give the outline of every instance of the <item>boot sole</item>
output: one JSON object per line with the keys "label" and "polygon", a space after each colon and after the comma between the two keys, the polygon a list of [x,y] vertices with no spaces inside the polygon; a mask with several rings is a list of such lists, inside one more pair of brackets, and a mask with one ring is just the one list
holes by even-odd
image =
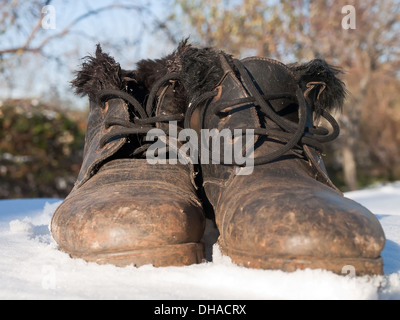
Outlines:
{"label": "boot sole", "polygon": [[155,267],[180,266],[184,266],[201,263],[205,258],[204,247],[202,243],[186,243],[188,244],[171,245],[155,248],[118,252],[113,252],[86,254],[69,253],[72,258],[79,258],[89,262],[94,262],[100,264],[111,264],[120,267],[131,265],[138,267],[145,265],[152,265]]}
{"label": "boot sole", "polygon": [[383,261],[382,257],[374,259],[356,258],[332,258],[316,259],[312,257],[269,257],[245,254],[241,252],[220,247],[223,254],[229,256],[234,263],[249,268],[259,269],[280,270],[287,272],[293,272],[297,270],[312,269],[321,269],[330,271],[339,275],[361,276],[366,275],[383,275]]}

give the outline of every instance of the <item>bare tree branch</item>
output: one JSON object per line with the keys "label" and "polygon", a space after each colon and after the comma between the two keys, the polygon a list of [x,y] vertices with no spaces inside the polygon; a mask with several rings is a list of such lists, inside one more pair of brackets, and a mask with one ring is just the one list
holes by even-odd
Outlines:
{"label": "bare tree branch", "polygon": [[[22,46],[18,47],[0,50],[0,55],[5,54],[28,52],[42,53],[41,52],[45,45],[54,39],[58,39],[64,37],[69,33],[71,29],[82,21],[86,19],[91,16],[97,15],[105,11],[114,9],[133,10],[140,12],[142,12],[146,9],[144,7],[133,5],[112,4],[106,6],[89,11],[81,15],[76,18],[70,23],[60,32],[47,37],[41,43],[36,46],[32,47],[30,45],[41,27],[42,17],[39,17],[37,24],[36,24],[25,43]],[[161,26],[163,25],[155,17],[155,21]],[[51,3],[51,0],[49,0],[45,3]]]}

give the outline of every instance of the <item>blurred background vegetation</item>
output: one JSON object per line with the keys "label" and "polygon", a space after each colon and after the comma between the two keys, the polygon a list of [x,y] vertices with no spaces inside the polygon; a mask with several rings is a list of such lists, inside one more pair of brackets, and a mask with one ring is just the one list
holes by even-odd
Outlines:
{"label": "blurred background vegetation", "polygon": [[[137,61],[144,58],[157,58],[172,51],[180,40],[189,36],[192,42],[206,46],[215,46],[232,53],[239,58],[256,55],[278,59],[285,63],[304,62],[319,56],[344,69],[343,79],[350,93],[342,112],[335,115],[341,126],[341,136],[327,147],[325,159],[331,178],[344,191],[353,190],[377,182],[400,180],[400,0],[321,0],[317,1],[297,0],[280,1],[270,0],[160,0],[78,1],[0,0],[0,198],[65,197],[72,188],[81,164],[88,106],[87,100],[75,97],[69,85],[83,57],[93,52],[96,44],[101,43],[104,51],[109,52],[126,69],[134,69]],[[355,7],[356,29],[344,29],[341,22],[347,13],[341,10],[347,4]],[[42,29],[42,20],[47,15],[41,11],[46,4],[55,7],[55,29]]]}

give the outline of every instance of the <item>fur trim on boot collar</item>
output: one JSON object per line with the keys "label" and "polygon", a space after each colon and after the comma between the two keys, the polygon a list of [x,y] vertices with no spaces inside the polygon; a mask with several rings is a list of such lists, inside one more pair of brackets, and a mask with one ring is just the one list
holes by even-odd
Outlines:
{"label": "fur trim on boot collar", "polygon": [[80,71],[76,72],[76,77],[71,83],[74,88],[75,86],[75,93],[82,96],[88,95],[91,100],[97,101],[97,94],[104,89],[122,89],[123,85],[122,80],[122,73],[120,65],[112,57],[107,54],[102,52],[101,46],[98,44],[96,48],[95,56],[89,56],[85,57]]}
{"label": "fur trim on boot collar", "polygon": [[[339,68],[331,65],[322,59],[315,59],[303,64],[296,63],[288,65],[288,66],[294,74],[303,92],[309,91],[308,95],[311,101],[314,105],[314,109],[317,114],[320,114],[321,110],[325,110],[330,112],[336,110],[341,110],[347,94],[347,91],[344,83],[336,76],[344,72]],[[316,86],[310,90],[311,87],[306,85],[313,82],[322,82],[326,84],[318,89]]]}
{"label": "fur trim on boot collar", "polygon": [[185,112],[188,103],[193,99],[199,96],[205,92],[212,91],[221,79],[223,75],[223,71],[220,65],[220,60],[219,55],[223,53],[230,62],[232,60],[231,56],[212,48],[199,48],[193,47],[186,39],[181,41],[176,50],[172,53],[160,59],[151,60],[149,59],[142,60],[137,63],[137,69],[135,72],[135,77],[138,82],[143,83],[150,91],[156,81],[168,73],[179,73],[179,80],[174,88],[175,96],[175,108],[180,112]]}
{"label": "fur trim on boot collar", "polygon": [[[145,59],[138,62],[136,71],[129,71],[121,69],[120,65],[108,54],[102,52],[101,45],[97,45],[95,55],[85,57],[81,70],[76,73],[76,77],[71,83],[75,88],[76,93],[83,96],[88,95],[91,100],[96,101],[98,92],[104,89],[114,89],[127,91],[139,100],[143,102],[157,80],[169,73],[179,73],[179,80],[174,89],[175,96],[172,108],[175,108],[177,112],[184,112],[189,102],[204,93],[214,90],[224,73],[220,61],[220,55],[224,56],[234,71],[235,69],[232,56],[222,51],[209,47],[200,48],[194,47],[185,38],[178,46],[174,52],[160,59]],[[317,114],[324,110],[331,111],[342,108],[347,91],[343,82],[336,76],[342,72],[340,68],[330,65],[324,59],[315,59],[307,63],[302,64],[296,63],[288,65],[300,86],[308,95]],[[311,89],[307,85],[313,82],[325,82],[325,87],[316,86]]]}

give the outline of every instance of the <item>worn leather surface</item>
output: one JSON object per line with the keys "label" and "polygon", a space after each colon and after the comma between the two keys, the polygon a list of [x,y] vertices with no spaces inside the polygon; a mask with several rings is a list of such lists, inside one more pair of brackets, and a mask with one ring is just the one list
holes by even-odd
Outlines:
{"label": "worn leather surface", "polygon": [[108,142],[104,147],[100,147],[100,140],[102,136],[113,129],[113,126],[107,129],[105,126],[105,121],[107,116],[111,115],[125,120],[129,120],[129,114],[127,104],[121,99],[112,99],[105,103],[104,107],[96,102],[90,101],[90,113],[89,113],[85,139],[84,153],[84,157],[80,171],[74,189],[75,190],[90,179],[100,165],[118,151],[126,142],[126,137],[122,137]]}
{"label": "worn leather surface", "polygon": [[[60,249],[73,256],[100,263],[110,263],[123,266],[130,264],[136,265],[151,264],[156,266],[183,265],[200,262],[204,254],[200,241],[205,227],[204,213],[193,183],[193,169],[188,165],[149,165],[147,160],[131,157],[127,152],[117,152],[128,145],[129,141],[126,137],[118,136],[107,142],[104,147],[100,147],[100,140],[108,132],[116,129],[113,125],[106,129],[105,122],[108,116],[129,120],[129,112],[127,104],[121,99],[112,99],[105,103],[105,108],[92,102],[88,121],[83,163],[75,187],[54,213],[51,223],[51,232]],[[162,107],[158,106],[157,111],[162,113]]]}
{"label": "worn leather surface", "polygon": [[[380,223],[371,212],[359,204],[344,197],[330,182],[319,154],[313,148],[309,153],[315,158],[312,164],[303,154],[289,153],[270,163],[256,166],[252,175],[235,175],[236,167],[213,164],[203,164],[202,169],[205,191],[215,211],[216,222],[220,232],[219,244],[227,252],[231,252],[248,257],[250,265],[252,255],[258,259],[301,257],[311,259],[359,258],[378,259],[385,243],[385,237]],[[216,102],[248,97],[246,88],[232,71],[227,70],[224,78],[216,89],[219,93],[213,101],[200,107],[196,117],[198,123],[192,127],[230,129],[246,126],[254,127],[278,128],[276,124],[259,113],[253,105],[246,105],[236,109],[221,118],[213,113],[213,106]],[[298,86],[287,68],[279,62],[262,58],[250,58],[242,61],[260,92],[264,94],[286,92],[294,92]],[[284,144],[275,138],[258,137],[255,150],[255,157],[277,150]],[[287,119],[297,121],[297,106],[289,99],[281,99],[271,102],[275,111],[285,114]],[[311,125],[312,114],[309,114],[307,122]],[[320,267],[329,268],[329,263],[323,263]],[[315,165],[320,165],[320,170],[316,170]]]}
{"label": "worn leather surface", "polygon": [[57,210],[52,221],[52,233],[62,250],[75,255],[83,254],[109,253],[143,249],[158,248],[166,245],[181,244],[192,242],[199,242],[202,236],[205,222],[200,202],[197,198],[191,183],[187,166],[149,165],[145,159],[123,159],[108,162],[88,181],[77,191],[69,195]]}

